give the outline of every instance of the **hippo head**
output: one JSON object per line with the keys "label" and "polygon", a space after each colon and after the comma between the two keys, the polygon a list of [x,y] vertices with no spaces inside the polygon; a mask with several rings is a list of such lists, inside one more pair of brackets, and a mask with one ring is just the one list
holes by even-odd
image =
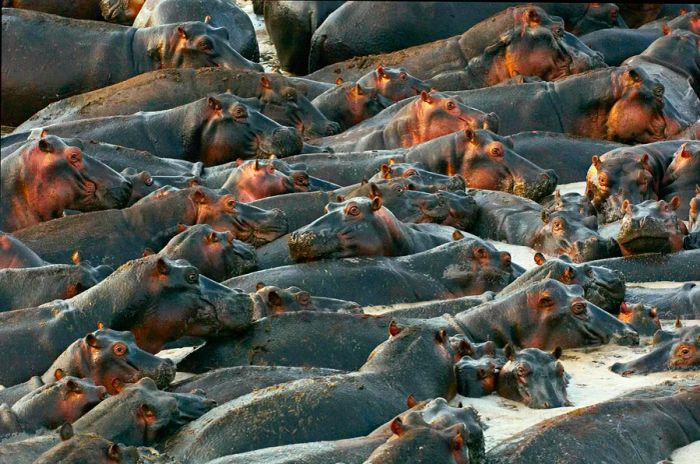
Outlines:
{"label": "hippo head", "polygon": [[138,172],[135,168],[126,168],[121,173],[125,178],[131,182],[132,186],[131,196],[128,203],[129,206],[135,203],[159,189],[165,186],[170,186],[182,189],[196,186],[203,184],[202,179],[197,176],[192,175],[172,176],[153,176],[147,171]]}
{"label": "hippo head", "polygon": [[230,45],[228,30],[223,27],[214,27],[201,21],[192,21],[176,24],[168,24],[142,29],[145,34],[152,34],[147,45],[149,57],[159,63],[153,68],[188,68],[221,67],[234,71],[264,71],[261,65],[252,62],[243,57]]}
{"label": "hippo head", "polygon": [[438,197],[444,199],[448,207],[448,215],[446,219],[441,222],[441,224],[454,227],[460,230],[470,230],[477,219],[479,209],[473,197],[467,195],[462,191],[451,192],[445,191],[441,191],[437,193]]}
{"label": "hippo head", "polygon": [[579,19],[571,31],[575,35],[580,36],[600,29],[604,29],[616,27],[625,28],[627,27],[622,17],[619,13],[619,7],[613,3],[586,3],[586,10],[583,17]]}
{"label": "hippo head", "polygon": [[625,200],[632,204],[639,204],[654,197],[654,183],[648,154],[628,154],[623,152],[620,156],[592,156],[592,164],[587,174],[586,189],[586,194],[597,211],[601,222],[607,223],[621,219],[625,211],[621,208]]}
{"label": "hippo head", "polygon": [[175,377],[175,365],[170,360],[156,357],[138,347],[133,333],[127,331],[121,332],[108,329],[100,329],[73,343],[54,363],[42,377],[43,383],[50,383],[56,380],[55,375],[56,371],[60,370],[67,375],[72,375],[89,379],[96,385],[103,385],[110,394],[115,394],[123,383],[137,381],[144,377],[149,377],[157,381],[160,387],[165,388]]}
{"label": "hippo head", "polygon": [[59,430],[61,442],[52,447],[39,456],[33,463],[38,464],[53,464],[57,462],[74,463],[115,464],[137,464],[140,460],[137,448],[112,442],[94,434],[74,434],[73,428],[70,423],[64,423]]}
{"label": "hippo head", "polygon": [[92,211],[124,207],[128,202],[132,186],[128,180],[101,162],[83,154],[79,147],[69,146],[59,137],[43,134],[42,138],[30,142],[19,154],[19,160],[26,178],[22,180],[22,191],[31,196],[29,200],[32,208],[37,210],[45,221],[61,215],[64,209],[72,209],[82,211]]}
{"label": "hippo head", "polygon": [[633,206],[628,200],[624,201],[622,207],[624,213],[617,239],[623,255],[628,256],[634,254],[649,252],[677,252],[683,248],[683,237],[689,233],[682,219],[677,217],[676,212],[681,203],[680,197],[674,196],[669,203],[663,200],[658,201],[648,200]]}
{"label": "hippo head", "polygon": [[478,359],[485,357],[502,360],[505,360],[503,353],[503,350],[498,348],[494,341],[489,340],[482,343],[478,343],[471,340],[465,334],[458,334],[449,338],[456,356],[456,361],[466,357],[473,359]]}
{"label": "hippo head", "polygon": [[253,296],[255,307],[255,319],[263,318],[268,316],[287,312],[306,311],[317,311],[351,313],[361,313],[361,308],[357,303],[329,298],[313,297],[307,292],[297,287],[290,287],[283,289],[273,286],[267,286],[262,283],[258,283],[256,287],[256,292]]}
{"label": "hippo head", "polygon": [[558,346],[569,348],[604,344],[612,340],[619,344],[639,344],[639,335],[629,326],[585,299],[583,288],[577,285],[567,285],[552,279],[546,279],[528,286],[525,290],[526,298],[525,312],[519,315],[517,319],[529,321],[522,324],[521,331],[523,335],[522,346],[552,349]]}
{"label": "hippo head", "polygon": [[[664,35],[653,42],[641,55],[647,57],[668,63],[672,63],[684,68],[692,63],[697,63],[699,56],[698,43],[700,40],[697,35],[700,30],[700,15],[696,12],[697,18],[698,32],[694,33],[688,30],[680,29],[673,30],[670,34]],[[694,81],[693,85],[697,88],[698,83]]]}
{"label": "hippo head", "polygon": [[42,266],[46,264],[39,256],[25,245],[10,234],[0,231],[0,269],[11,268],[38,267]]}
{"label": "hippo head", "polygon": [[690,200],[689,217],[690,231],[691,233],[700,232],[700,186],[696,186],[696,196]]}
{"label": "hippo head", "polygon": [[253,247],[243,242],[234,239],[231,232],[218,232],[207,224],[199,224],[188,227],[182,225],[182,231],[171,240],[159,254],[173,260],[182,259],[186,260],[198,268],[203,274],[212,279],[219,282],[226,279],[251,272],[257,268],[257,257]]}
{"label": "hippo head", "polygon": [[341,187],[337,185],[309,175],[306,165],[302,163],[289,164],[282,160],[278,159],[271,159],[267,161],[272,163],[275,168],[292,178],[294,186],[294,192],[323,191],[332,191]]}
{"label": "hippo head", "polygon": [[681,328],[668,339],[659,343],[652,351],[634,360],[624,363],[614,363],[609,370],[624,376],[635,374],[645,374],[653,372],[661,372],[669,370],[700,370],[700,326]]}
{"label": "hippo head", "polygon": [[210,225],[217,231],[230,231],[236,239],[258,246],[269,242],[287,233],[288,225],[284,212],[278,209],[265,210],[250,204],[238,202],[232,194],[219,195],[208,189],[197,187],[191,191],[189,198],[196,209],[196,219],[194,223],[200,224],[205,223]]}
{"label": "hippo head", "polygon": [[657,308],[640,303],[636,304],[630,304],[623,302],[620,306],[620,312],[617,318],[634,328],[640,335],[651,336],[661,329],[661,325],[657,313]]}
{"label": "hippo head", "polygon": [[295,128],[282,126],[232,95],[222,94],[200,100],[198,104],[204,120],[201,129],[201,137],[198,148],[193,146],[193,150],[199,150],[199,157],[206,166],[221,164],[241,158],[268,158],[274,155],[281,158],[301,153],[303,145],[302,137]]}
{"label": "hippo head", "polygon": [[630,66],[618,67],[619,71],[612,74],[612,85],[615,102],[608,113],[606,138],[624,143],[647,143],[664,140],[667,134],[667,126],[672,123],[674,128],[668,127],[672,134],[680,130],[680,123],[673,121],[671,117],[666,114],[664,107],[664,86],[650,78],[643,69]]}
{"label": "hippo head", "polygon": [[691,332],[679,338],[679,340],[671,346],[670,354],[667,366],[672,370],[696,370],[700,369],[700,335],[693,336]]}
{"label": "hippo head", "polygon": [[556,190],[552,199],[547,201],[542,202],[543,206],[550,211],[569,211],[580,215],[585,218],[585,221],[589,228],[593,229],[597,229],[598,225],[597,218],[597,213],[589,198],[576,192],[569,192],[562,195],[559,190]]}
{"label": "hippo head", "polygon": [[443,428],[421,425],[403,425],[401,418],[395,418],[390,425],[393,434],[384,444],[375,449],[365,462],[365,464],[375,464],[393,462],[455,463],[456,464],[469,464],[469,450],[464,444],[466,431],[464,424],[459,423],[449,427]]}
{"label": "hippo head", "polygon": [[463,130],[489,129],[495,132],[498,130],[498,117],[493,113],[487,114],[479,110],[466,106],[456,98],[437,92],[427,92],[423,91],[412,103],[405,106],[395,117],[395,121],[402,120],[405,116],[412,120],[411,128],[405,127],[406,133],[401,134],[401,146],[406,148],[455,132]]}
{"label": "hippo head", "polygon": [[578,214],[565,211],[552,211],[542,210],[541,217],[541,226],[537,231],[533,239],[533,248],[554,255],[567,255],[576,263],[605,258],[619,256],[619,246],[615,240],[603,238],[597,231],[588,227],[588,222]]}
{"label": "hippo head", "polygon": [[374,88],[383,96],[394,102],[417,95],[424,91],[428,93],[431,89],[427,83],[411,75],[403,68],[399,68],[385,67],[380,64],[378,67],[359,79],[357,83],[365,87]]}
{"label": "hippo head", "polygon": [[558,361],[563,350],[557,346],[551,353],[535,348],[529,348],[519,351],[508,344],[505,348],[507,362],[501,369],[498,376],[498,395],[521,402],[533,409],[554,408],[572,405],[567,398],[566,388],[568,383],[563,365]]}
{"label": "hippo head", "polygon": [[[222,188],[231,192],[239,202],[248,202],[271,196],[303,191],[304,179],[299,177],[299,183],[290,175],[276,169],[273,163],[257,160],[243,161],[236,169],[232,170]],[[305,183],[308,187],[308,175]]]}
{"label": "hippo head", "polygon": [[339,133],[341,128],[338,123],[327,119],[306,97],[302,92],[282,81],[273,80],[270,75],[263,75],[260,79],[261,92],[258,98],[262,107],[260,111],[270,118],[286,126],[294,127],[306,138],[315,138],[329,136]]}
{"label": "hippo head", "polygon": [[376,196],[372,199],[358,197],[338,203],[329,203],[326,207],[326,214],[313,222],[291,233],[289,237],[289,251],[291,258],[298,262],[328,258],[343,258],[355,256],[394,256],[401,255],[402,243],[398,243],[401,238],[400,230],[401,224],[390,210],[384,207],[382,197]]}
{"label": "hippo head", "polygon": [[341,79],[333,92],[337,92],[344,96],[343,100],[344,102],[343,106],[347,112],[344,116],[344,126],[349,127],[357,124],[376,115],[393,104],[393,101],[381,95],[378,89],[364,86],[359,83],[343,83]]}
{"label": "hippo head", "polygon": [[456,159],[448,159],[446,167],[448,173],[457,172],[463,176],[469,188],[503,191],[528,198],[536,201],[552,193],[557,185],[558,178],[553,170],[544,170],[517,154],[513,149],[512,141],[508,138],[499,136],[490,131],[484,130],[466,130],[454,135],[456,144]]}
{"label": "hippo head", "polygon": [[420,184],[424,186],[433,186],[438,190],[447,190],[452,191],[465,189],[466,185],[464,178],[460,175],[446,175],[433,172],[428,170],[420,163],[394,163],[390,161],[388,164],[382,164],[378,172],[369,179],[370,182],[398,178],[405,178],[416,184]]}
{"label": "hippo head", "polygon": [[476,398],[488,395],[496,390],[496,380],[498,377],[500,366],[494,358],[488,357],[482,357],[478,359],[474,359],[465,356],[455,365],[455,369],[457,378],[457,389],[459,394],[466,397],[474,397]]}
{"label": "hippo head", "polygon": [[131,26],[146,0],[99,0],[99,4],[102,15],[105,21],[112,23],[122,24],[127,26]]}
{"label": "hippo head", "polygon": [[21,398],[12,407],[19,417],[26,418],[27,422],[33,422],[35,418],[41,418],[42,424],[37,424],[52,430],[66,422],[72,423],[84,415],[107,397],[107,392],[104,386],[97,386],[89,380],[64,375],[62,369],[56,369],[54,374],[56,382],[44,385]]}

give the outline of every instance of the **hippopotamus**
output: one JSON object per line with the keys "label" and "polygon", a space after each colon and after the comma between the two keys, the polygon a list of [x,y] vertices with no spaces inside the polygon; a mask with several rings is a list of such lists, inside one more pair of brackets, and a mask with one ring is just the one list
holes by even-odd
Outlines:
{"label": "hippopotamus", "polygon": [[624,257],[595,260],[590,262],[590,265],[606,267],[623,273],[627,282],[650,282],[660,280],[668,281],[685,282],[695,280],[700,280],[700,270],[696,264],[700,256],[700,250],[686,250],[675,253],[653,253]]}
{"label": "hippopotamus", "polygon": [[600,29],[615,28],[628,28],[624,20],[620,14],[620,9],[615,3],[542,3],[537,6],[540,6],[550,15],[563,18],[566,30],[578,36]]}
{"label": "hippopotamus", "polygon": [[677,252],[683,249],[683,239],[688,233],[687,227],[677,213],[679,207],[681,203],[680,197],[674,196],[671,202],[648,200],[633,206],[627,199],[623,203],[624,215],[622,219],[620,229],[617,235],[617,241],[623,256],[648,252]]}
{"label": "hippopotamus", "polygon": [[654,308],[658,317],[666,319],[681,318],[685,318],[694,319],[700,317],[700,289],[694,282],[687,282],[678,287],[665,289],[659,288],[652,289],[633,287],[628,287],[626,293],[625,298],[627,302],[643,304]]}
{"label": "hippopotamus", "polygon": [[360,83],[344,83],[340,81],[338,85],[317,96],[311,103],[328,119],[339,124],[342,132],[357,124],[378,114],[394,102],[383,96],[377,88],[370,88]]}
{"label": "hippopotamus", "polygon": [[354,302],[330,298],[312,296],[307,292],[297,287],[289,287],[284,289],[274,286],[267,286],[262,283],[257,285],[256,293],[252,295],[254,303],[254,319],[261,319],[268,316],[285,312],[306,311],[336,312],[354,314],[361,314],[362,312],[360,305]]}
{"label": "hippopotamus", "polygon": [[0,269],[0,311],[6,311],[28,307],[37,306],[56,299],[68,299],[92,287],[100,282],[114,271],[110,266],[100,266],[94,267],[88,262],[77,262],[72,265],[47,265],[29,268],[12,268]]}
{"label": "hippopotamus", "polygon": [[324,259],[336,259],[357,256],[400,256],[423,252],[448,242],[462,238],[463,234],[451,227],[431,224],[409,224],[401,222],[388,209],[383,207],[382,197],[376,195],[373,199],[357,197],[337,203],[329,203],[326,207],[327,213],[315,221],[291,233],[288,240],[289,254],[296,263]]}
{"label": "hippopotamus", "polygon": [[56,462],[89,462],[97,464],[110,464],[116,462],[123,464],[137,464],[140,460],[137,448],[116,443],[105,439],[93,433],[75,435],[71,425],[66,423],[59,429],[60,442],[39,455],[33,462],[37,464],[48,464]]}
{"label": "hippopotamus", "polygon": [[496,390],[496,383],[499,371],[504,364],[489,356],[483,356],[476,359],[466,356],[459,360],[455,366],[455,374],[457,378],[457,391],[461,396],[477,398],[488,395]]}
{"label": "hippopotamus", "polygon": [[336,151],[348,151],[377,150],[395,148],[407,148],[447,134],[466,129],[483,129],[498,130],[498,117],[492,113],[487,114],[477,109],[464,105],[457,100],[438,92],[422,92],[419,96],[407,99],[395,104],[356,127],[337,135],[316,140],[314,143],[330,147]]}
{"label": "hippopotamus", "polygon": [[551,83],[539,82],[445,93],[471,106],[498,114],[500,122],[499,130],[500,134],[510,134],[530,130],[540,130],[566,133],[571,135],[610,140],[625,143],[646,143],[665,139],[685,128],[690,122],[676,118],[679,114],[673,106],[674,102],[665,98],[663,86],[649,76],[642,68],[624,66],[615,68],[605,68],[571,76]]}
{"label": "hippopotamus", "polygon": [[[681,219],[689,218],[691,204],[695,199],[698,192],[698,185],[700,185],[700,143],[695,142],[687,142],[680,146],[673,156],[673,159],[664,173],[659,192],[659,197],[671,203],[674,197],[678,196],[681,202],[676,209],[677,214]],[[691,227],[694,225],[691,221]]]}
{"label": "hippopotamus", "polygon": [[[680,167],[676,173],[670,173],[667,179],[669,186],[666,190],[666,196],[676,190],[681,194],[688,195],[685,185],[695,177],[691,170],[683,169],[685,164],[682,152],[696,148],[697,142],[689,142],[685,149],[678,152],[679,147],[683,145],[684,141],[674,140],[630,147],[623,147],[612,150],[600,156],[592,156],[591,165],[586,175],[586,193],[598,213],[599,223],[608,223],[621,219],[625,211],[622,206],[626,199],[633,205],[648,200],[659,199],[666,172],[674,157],[676,151],[682,159],[675,165]],[[675,182],[674,177],[678,178],[678,186],[672,186]],[[689,201],[689,196],[682,203]]]}
{"label": "hippopotamus", "polygon": [[596,230],[595,217],[584,217],[577,212],[563,211],[547,211],[533,201],[503,192],[470,189],[467,193],[473,196],[480,211],[472,232],[479,236],[514,244],[524,245],[547,254],[557,256],[563,254],[567,255],[576,263],[620,255],[619,247],[615,239],[606,239]]}
{"label": "hippopotamus", "polygon": [[[606,66],[603,62],[591,49],[586,54],[579,51],[586,48],[583,44],[578,44],[574,47],[569,47],[561,29],[554,31],[550,28],[540,26],[524,28],[516,27],[505,33],[496,41],[484,49],[483,53],[469,60],[467,66],[461,70],[443,72],[434,76],[427,81],[432,87],[442,91],[475,89],[497,85],[516,77],[527,78],[534,77],[546,81],[552,81],[563,77]],[[572,41],[579,42],[574,36]]]}
{"label": "hippopotamus", "polygon": [[404,68],[385,67],[380,64],[375,68],[360,78],[356,83],[362,86],[377,89],[378,93],[393,102],[397,102],[406,98],[418,95],[423,91],[429,92],[432,88],[429,84],[407,72]]}
{"label": "hippopotamus", "polygon": [[[175,191],[159,190],[141,200],[132,206],[123,210],[109,210],[68,216],[17,231],[16,237],[51,262],[67,262],[76,249],[85,260],[95,263],[117,266],[141,256],[145,248],[160,250],[177,232],[177,225],[209,224],[217,231],[230,231],[236,239],[258,246],[273,240],[287,232],[287,224],[284,212],[277,210],[267,211],[246,203],[237,202],[230,194],[220,195],[202,186]],[[119,230],[120,234],[113,234],[113,230]]]}
{"label": "hippopotamus", "polygon": [[672,18],[681,15],[685,15],[687,12],[697,10],[696,5],[692,4],[674,4],[652,3],[620,3],[620,14],[624,19],[630,28],[644,28],[658,18]]}
{"label": "hippopotamus", "polygon": [[[183,336],[214,336],[244,329],[251,323],[252,301],[249,295],[229,289],[199,274],[196,268],[183,260],[174,261],[155,255],[127,263],[99,284],[68,300],[59,300],[37,307],[1,313],[0,344],[13,366],[0,375],[0,382],[12,384],[23,381],[49,367],[49,363],[65,350],[70,343],[100,323],[115,330],[131,330],[140,348],[150,352],[158,352],[167,341],[175,340]],[[36,337],[44,341],[40,346],[35,343]],[[17,337],[20,332],[25,337]]]}
{"label": "hippopotamus", "polygon": [[512,400],[521,402],[532,409],[554,408],[573,405],[568,399],[566,389],[568,382],[563,365],[557,360],[561,357],[562,349],[557,346],[551,353],[534,348],[529,348],[519,351],[510,345],[505,345],[505,354],[507,361],[500,370],[498,374],[498,386],[497,390],[499,395]]}
{"label": "hippopotamus", "polygon": [[150,27],[186,21],[203,21],[216,28],[223,28],[227,33],[227,40],[231,47],[244,57],[255,62],[259,61],[259,50],[254,28],[251,19],[236,4],[220,0],[208,0],[204,1],[190,0],[146,0],[133,22],[133,27],[139,28]]}
{"label": "hippopotamus", "polygon": [[142,171],[138,172],[132,168],[127,168],[120,173],[132,184],[131,193],[127,206],[131,206],[143,198],[165,186],[174,187],[180,189],[195,187],[203,184],[203,180],[200,177],[193,174],[185,174],[178,176],[153,176],[147,171]]}
{"label": "hippopotamus", "polygon": [[47,136],[29,144],[0,163],[0,171],[2,175],[0,209],[0,229],[10,232],[62,216],[65,209],[71,209],[81,211],[93,211],[125,207],[131,193],[131,183],[121,175],[99,161],[84,155],[79,148],[67,145],[61,138],[53,136]]}
{"label": "hippopotamus", "polygon": [[[403,257],[365,257],[304,263],[264,270],[225,280],[227,286],[253,292],[258,282],[284,287],[296,285],[315,295],[354,301],[362,305],[387,304],[454,298],[469,295],[477,295],[490,290],[498,291],[510,283],[522,272],[520,267],[512,263],[508,252],[500,252],[491,245],[475,237],[467,236],[461,240],[453,241],[427,251]],[[356,287],[347,285],[346,281],[362,282],[364,292],[356,293]],[[332,275],[343,275],[342,279],[328,278]],[[397,285],[386,285],[394,281]]]}
{"label": "hippopotamus", "polygon": [[689,213],[689,232],[694,233],[700,232],[700,185],[697,185],[695,189],[695,196],[690,200]]}
{"label": "hippopotamus", "polygon": [[271,1],[264,4],[263,11],[266,28],[274,45],[282,68],[295,74],[302,75],[308,73],[308,61],[310,44],[314,32],[332,12],[342,5],[345,1],[308,1],[304,2],[286,1]]}
{"label": "hippopotamus", "polygon": [[650,336],[655,335],[656,331],[661,329],[661,324],[658,317],[657,308],[640,303],[636,304],[628,304],[624,301],[620,306],[620,312],[617,318],[632,326],[641,336]]}
{"label": "hippopotamus", "polygon": [[[74,121],[49,125],[33,131],[54,135],[96,140],[146,151],[160,157],[203,162],[206,167],[242,158],[278,156],[283,157],[300,153],[303,145],[301,137],[296,129],[282,126],[268,118],[233,95],[220,94],[167,110]],[[30,133],[14,133],[2,138],[3,145],[26,140]]]}
{"label": "hippopotamus", "polygon": [[634,374],[644,374],[669,370],[700,370],[700,329],[695,326],[680,329],[672,340],[661,343],[650,352],[636,359],[626,363],[615,363],[609,368],[614,372],[626,376]]}
{"label": "hippopotamus", "polygon": [[[700,439],[700,428],[696,419],[700,413],[700,388],[694,387],[670,396],[659,394],[649,397],[623,397],[578,409],[557,417],[540,422],[496,446],[487,453],[488,462],[496,464],[520,464],[536,462],[554,462],[564,459],[570,463],[601,462],[616,464],[629,463],[632,455],[641,462],[656,462],[666,459],[676,450]],[[649,437],[649,424],[654,424],[654,438]]]}
{"label": "hippopotamus", "polygon": [[18,429],[4,431],[0,425],[0,436],[23,431],[28,432],[34,432],[42,428],[53,429],[67,422],[71,424],[107,397],[105,386],[97,386],[91,381],[65,375],[58,369],[55,374],[57,382],[43,385],[20,399],[8,411],[17,422]]}
{"label": "hippopotamus", "polygon": [[49,264],[32,250],[10,234],[0,231],[0,269],[15,268],[27,268],[40,267]]}
{"label": "hippopotamus", "polygon": [[273,163],[256,160],[243,161],[236,170],[232,170],[221,188],[232,193],[236,200],[242,202],[248,202],[271,196],[300,191],[308,191],[308,176],[296,179],[282,171],[276,169]]}
{"label": "hippopotamus", "polygon": [[182,231],[175,235],[159,253],[159,255],[174,260],[184,259],[196,267],[204,275],[215,281],[222,281],[235,276],[245,274],[257,269],[257,261],[254,248],[246,243],[233,238],[231,232],[218,232],[211,226],[207,224],[197,224],[188,227],[183,225]]}
{"label": "hippopotamus", "polygon": [[[2,6],[7,7],[32,10],[76,19],[101,20],[128,25],[132,23],[144,2],[144,0],[128,0],[124,1],[106,0],[4,0]],[[109,7],[110,11],[107,11],[106,4],[114,4]]]}
{"label": "hippopotamus", "polygon": [[619,66],[627,59],[641,53],[657,39],[663,35],[661,28],[653,29],[630,29],[614,28],[597,30],[580,36],[580,40],[588,47],[601,55],[605,63],[610,66]]}
{"label": "hippopotamus", "polygon": [[[447,334],[443,331],[419,327],[407,327],[396,331],[369,356],[366,363],[357,372],[304,379],[260,390],[215,408],[197,420],[185,426],[163,446],[166,452],[186,463],[203,463],[220,456],[273,446],[302,442],[355,437],[368,434],[377,427],[405,409],[406,399],[410,394],[418,400],[441,396],[449,400],[455,393],[455,381],[451,348]],[[275,415],[253,421],[241,421],[240,418],[258,414],[275,404],[296,405],[279,411]],[[350,406],[362,403],[367,407],[360,421]],[[277,427],[268,427],[273,420]],[[298,426],[303,419],[305,427]]]}
{"label": "hippopotamus", "polygon": [[586,171],[590,165],[591,156],[602,154],[624,145],[615,142],[572,136],[560,133],[535,130],[517,133],[506,137],[512,141],[513,149],[517,154],[538,166],[545,166],[555,172],[560,184],[584,181]]}
{"label": "hippopotamus", "polygon": [[580,214],[585,220],[592,223],[595,220],[587,218],[596,217],[595,222],[597,222],[597,213],[589,198],[576,192],[568,192],[562,195],[560,190],[556,190],[552,196],[547,197],[541,201],[542,206],[549,211],[566,211]]}
{"label": "hippopotamus", "polygon": [[[261,66],[245,59],[229,45],[226,31],[200,22],[184,22],[139,29],[101,23],[88,23],[32,11],[8,9],[2,13],[2,24],[8,38],[3,45],[5,64],[2,69],[3,86],[2,91],[2,124],[17,125],[48,104],[70,96],[122,81],[141,73],[161,68],[222,66],[235,71],[263,70]],[[70,68],[72,72],[56,73],[35,73],[28,82],[27,71],[48,66]],[[106,60],[110,65],[96,68],[77,64],[94,62]]]}
{"label": "hippopotamus", "polygon": [[190,69],[170,68],[145,73],[116,84],[60,100],[49,105],[18,126],[14,131],[21,132],[45,125],[90,118],[132,114],[141,111],[159,111],[183,105],[214,94],[229,92],[241,98],[267,116],[281,124],[293,126],[306,137],[318,137],[336,134],[339,129],[336,123],[327,120],[309,101],[315,97],[305,95],[306,85],[299,85],[294,79],[271,73],[239,73],[223,68],[206,68]]}
{"label": "hippopotamus", "polygon": [[460,191],[466,189],[466,183],[463,177],[458,174],[450,176],[427,170],[425,165],[421,162],[407,163],[396,163],[389,159],[389,163],[381,165],[378,172],[370,178],[368,182],[386,180],[397,178],[405,178],[413,183],[417,183],[423,185],[434,185],[439,190]]}
{"label": "hippopotamus", "polygon": [[66,376],[87,379],[95,385],[104,387],[108,393],[117,394],[122,384],[135,382],[144,377],[149,377],[155,380],[161,388],[166,388],[175,377],[175,364],[168,359],[159,358],[139,348],[133,334],[127,331],[120,332],[108,329],[100,329],[76,340],[65,350],[41,376],[33,377],[27,382],[4,389],[0,394],[0,402],[13,405],[21,398],[35,390],[54,383]]}
{"label": "hippopotamus", "polygon": [[626,295],[625,281],[624,276],[621,272],[598,266],[594,266],[588,263],[577,264],[572,262],[568,256],[562,256],[556,259],[547,259],[539,253],[534,256],[538,266],[527,271],[498,293],[499,298],[508,295],[544,278],[552,278],[568,285],[580,285],[584,290],[584,295],[587,300],[612,314],[618,314],[620,306]]}
{"label": "hippopotamus", "polygon": [[660,12],[655,21],[650,21],[639,26],[638,29],[656,28],[661,27],[665,24],[669,27],[677,27],[689,30],[697,35],[700,31],[700,16],[697,4],[663,4]]}

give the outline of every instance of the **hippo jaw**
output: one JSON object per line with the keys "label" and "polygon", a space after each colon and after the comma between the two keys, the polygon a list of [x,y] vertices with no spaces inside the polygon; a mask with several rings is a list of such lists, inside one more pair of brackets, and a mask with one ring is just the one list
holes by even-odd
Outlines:
{"label": "hippo jaw", "polygon": [[556,188],[558,182],[558,178],[556,174],[553,170],[547,170],[541,174],[536,182],[526,180],[516,175],[513,176],[513,180],[510,188],[504,190],[504,191],[536,201],[537,201],[553,193]]}
{"label": "hippo jaw", "polygon": [[271,133],[259,136],[257,139],[256,157],[261,158],[270,158],[275,157],[282,158],[299,154],[303,151],[303,138],[295,128],[281,126],[272,130]]}
{"label": "hippo jaw", "polygon": [[232,289],[200,275],[200,286],[202,290],[200,297],[201,307],[197,309],[195,317],[188,321],[187,334],[195,336],[216,336],[240,332],[248,328],[253,322],[254,301],[250,295]]}
{"label": "hippo jaw", "polygon": [[617,270],[610,271],[613,276],[610,280],[606,280],[598,275],[599,271],[595,270],[591,270],[592,279],[582,284],[584,291],[587,300],[609,312],[616,312],[624,299],[625,293],[625,281],[624,274]]}
{"label": "hippo jaw", "polygon": [[236,223],[237,229],[235,232],[236,238],[257,247],[261,246],[274,240],[284,235],[288,232],[288,222],[285,213],[281,210],[277,209],[273,209],[269,211],[263,211],[261,215],[255,214],[257,211],[253,212],[250,217],[242,216],[236,216]]}

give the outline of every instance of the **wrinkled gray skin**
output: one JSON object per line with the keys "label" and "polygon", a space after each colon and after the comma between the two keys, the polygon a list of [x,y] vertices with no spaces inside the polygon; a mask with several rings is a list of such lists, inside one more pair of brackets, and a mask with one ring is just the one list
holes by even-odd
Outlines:
{"label": "wrinkled gray skin", "polygon": [[253,318],[257,320],[268,316],[285,312],[304,311],[311,311],[356,314],[362,314],[362,309],[357,303],[338,299],[312,296],[307,292],[297,287],[291,287],[284,289],[273,286],[265,286],[261,283],[258,287],[256,292],[252,296],[254,303]]}
{"label": "wrinkled gray skin", "polygon": [[700,288],[694,282],[688,282],[676,288],[666,289],[651,289],[632,287],[627,288],[625,296],[625,300],[632,303],[642,303],[657,308],[657,313],[660,318],[667,319],[681,318],[696,319],[700,317]]}
{"label": "wrinkled gray skin", "polygon": [[700,250],[687,250],[676,253],[654,253],[618,258],[613,258],[591,261],[591,266],[600,266],[619,271],[623,274],[627,282],[651,282],[659,280],[665,280],[679,282],[685,282],[691,280],[700,280],[700,268],[696,265],[700,257]]}
{"label": "wrinkled gray skin", "polygon": [[518,351],[507,345],[504,351],[508,360],[498,373],[498,393],[502,396],[523,403],[532,409],[553,408],[573,405],[568,399],[566,389],[568,382],[563,365],[558,360],[561,355],[561,349],[557,348],[551,353],[534,348],[529,348]]}
{"label": "wrinkled gray skin", "polygon": [[259,62],[259,50],[254,28],[251,19],[238,6],[233,3],[222,0],[146,0],[133,22],[133,27],[141,28],[186,21],[203,21],[206,16],[211,16],[207,23],[214,27],[221,27],[227,30],[228,43],[244,57],[255,62]]}
{"label": "wrinkled gray skin", "polygon": [[641,336],[653,336],[659,330],[661,330],[661,324],[658,316],[658,312],[656,308],[646,304],[638,303],[637,304],[624,302],[620,307],[619,319],[633,327]]}

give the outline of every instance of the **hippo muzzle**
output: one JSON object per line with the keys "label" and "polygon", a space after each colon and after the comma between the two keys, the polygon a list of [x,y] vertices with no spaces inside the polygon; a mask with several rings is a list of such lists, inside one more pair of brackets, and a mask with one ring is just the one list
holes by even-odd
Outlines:
{"label": "hippo muzzle", "polygon": [[207,307],[205,311],[201,311],[198,315],[202,319],[194,322],[203,330],[198,334],[190,334],[206,336],[230,334],[242,331],[248,328],[252,322],[253,308],[253,300],[247,293],[243,293],[237,290],[233,290],[206,277],[200,276],[200,286],[202,290],[201,298]]}
{"label": "hippo muzzle", "polygon": [[289,253],[291,258],[297,262],[302,262],[316,259],[338,253],[341,249],[341,245],[337,236],[329,229],[321,229],[314,231],[304,228],[289,235],[288,241]]}
{"label": "hippo muzzle", "polygon": [[277,127],[267,136],[262,136],[258,149],[260,157],[265,158],[274,155],[281,158],[299,154],[301,153],[303,146],[303,140],[300,134],[295,128],[287,127]]}
{"label": "hippo muzzle", "polygon": [[558,177],[554,171],[550,169],[547,169],[534,180],[529,180],[522,178],[514,177],[515,180],[512,187],[512,193],[516,195],[536,201],[554,192],[558,182]]}

